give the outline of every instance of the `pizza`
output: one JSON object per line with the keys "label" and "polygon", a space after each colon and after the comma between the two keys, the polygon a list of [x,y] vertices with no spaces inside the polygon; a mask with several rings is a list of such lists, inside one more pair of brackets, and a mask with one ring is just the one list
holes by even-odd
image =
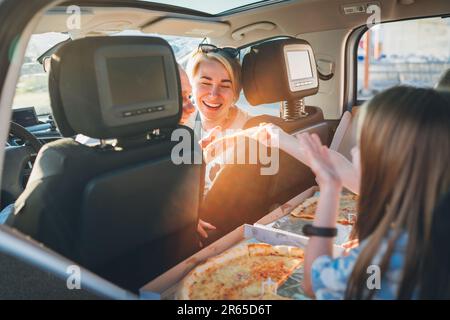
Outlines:
{"label": "pizza", "polygon": [[[345,225],[354,225],[356,220],[357,212],[357,204],[358,196],[353,194],[344,194],[346,195],[341,195],[340,199],[339,212],[338,216],[337,223]],[[300,218],[308,220],[313,220],[316,212],[319,196],[316,196],[309,198],[297,207],[291,211],[291,215]]]}
{"label": "pizza", "polygon": [[180,284],[177,294],[177,298],[183,300],[241,300],[264,299],[272,300],[285,298],[276,294],[277,288],[289,278],[296,268],[303,264],[303,250],[297,247],[285,246],[274,246],[263,243],[253,243],[249,244],[243,244],[228,250],[221,254],[208,260],[191,271]]}

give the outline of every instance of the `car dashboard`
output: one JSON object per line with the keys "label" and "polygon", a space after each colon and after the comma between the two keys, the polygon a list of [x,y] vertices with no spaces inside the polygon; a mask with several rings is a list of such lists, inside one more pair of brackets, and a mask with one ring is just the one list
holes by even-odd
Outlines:
{"label": "car dashboard", "polygon": [[[51,114],[37,115],[35,111],[34,107],[23,108],[13,109],[12,121],[22,126],[35,136],[42,144],[45,144],[58,139],[62,138],[62,137]],[[13,146],[22,145],[24,142],[19,139],[20,138],[9,136],[8,143]]]}

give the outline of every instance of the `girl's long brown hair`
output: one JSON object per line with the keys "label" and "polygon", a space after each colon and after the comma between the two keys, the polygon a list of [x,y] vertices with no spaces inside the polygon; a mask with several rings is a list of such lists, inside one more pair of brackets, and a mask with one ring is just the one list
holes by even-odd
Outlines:
{"label": "girl's long brown hair", "polygon": [[[408,239],[404,260],[403,274],[397,293],[398,299],[409,299],[420,290],[425,275],[430,267],[424,260],[430,249],[433,211],[441,196],[449,190],[450,180],[450,100],[447,94],[430,89],[422,89],[407,87],[395,87],[376,96],[367,104],[360,139],[361,161],[361,183],[360,198],[358,206],[359,214],[355,227],[355,235],[362,241],[368,238],[368,243],[361,252],[356,262],[347,286],[346,299],[371,299],[376,290],[367,290],[368,266],[377,262],[383,276],[388,269],[395,243],[399,236],[406,232]],[[384,238],[388,240],[386,250],[380,262],[372,261],[379,249]]]}

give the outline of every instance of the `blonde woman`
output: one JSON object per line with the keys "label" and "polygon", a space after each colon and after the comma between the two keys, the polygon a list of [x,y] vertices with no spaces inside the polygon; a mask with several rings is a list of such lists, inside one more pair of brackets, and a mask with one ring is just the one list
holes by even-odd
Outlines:
{"label": "blonde woman", "polygon": [[[193,96],[196,106],[198,112],[193,115],[190,120],[191,127],[194,120],[200,118],[202,130],[201,144],[204,148],[217,137],[230,133],[234,130],[242,129],[250,117],[247,113],[239,108],[236,104],[239,98],[242,87],[241,80],[241,67],[237,57],[238,50],[231,48],[219,48],[213,45],[207,44],[201,44],[188,63],[187,70],[193,89]],[[205,176],[205,193],[209,190],[214,179],[223,166],[225,157],[217,157],[207,160]],[[204,238],[208,237],[207,230],[212,230],[216,228],[207,222],[200,220],[198,226],[198,233]]]}
{"label": "blonde woman", "polygon": [[250,118],[248,114],[236,106],[242,88],[241,79],[241,66],[237,58],[238,50],[231,48],[219,48],[213,45],[207,44],[201,44],[196,52],[195,51],[188,63],[187,70],[189,76],[193,87],[193,95],[201,120],[203,132],[202,136],[204,137],[214,129],[223,132],[228,129],[241,129]]}

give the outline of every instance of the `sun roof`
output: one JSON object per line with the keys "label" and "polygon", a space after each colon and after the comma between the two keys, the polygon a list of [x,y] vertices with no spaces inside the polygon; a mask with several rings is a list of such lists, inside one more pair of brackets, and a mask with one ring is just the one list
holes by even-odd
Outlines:
{"label": "sun roof", "polygon": [[280,2],[280,0],[265,0],[261,1],[249,0],[223,0],[219,1],[203,0],[140,0],[145,2],[171,5],[193,10],[213,15],[224,13],[228,11],[235,10],[240,11],[240,9],[244,10],[250,6],[257,5],[264,5],[276,2]]}

